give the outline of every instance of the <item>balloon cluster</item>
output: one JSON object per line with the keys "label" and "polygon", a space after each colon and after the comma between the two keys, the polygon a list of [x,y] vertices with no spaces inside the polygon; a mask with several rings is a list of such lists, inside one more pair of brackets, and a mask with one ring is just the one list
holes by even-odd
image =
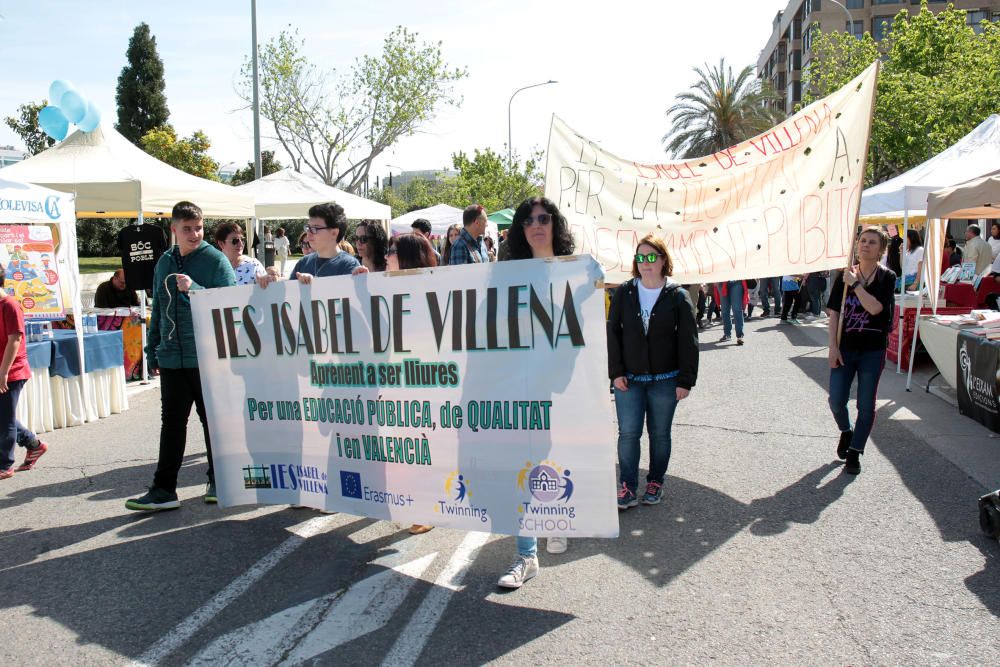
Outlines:
{"label": "balloon cluster", "polygon": [[45,134],[57,141],[61,141],[67,136],[71,122],[85,132],[91,132],[100,125],[100,113],[94,104],[83,97],[70,82],[55,79],[49,87],[49,96],[50,104],[41,109],[38,114],[38,125]]}

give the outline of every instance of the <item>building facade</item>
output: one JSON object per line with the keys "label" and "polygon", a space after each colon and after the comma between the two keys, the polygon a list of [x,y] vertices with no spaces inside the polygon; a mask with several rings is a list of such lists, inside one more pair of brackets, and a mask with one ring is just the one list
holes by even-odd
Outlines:
{"label": "building facade", "polygon": [[[846,31],[858,37],[867,32],[879,41],[888,34],[894,16],[903,8],[913,12],[919,10],[921,0],[839,0],[839,4],[831,0],[790,0],[784,10],[778,12],[772,22],[772,33],[758,60],[757,71],[760,78],[769,82],[782,99],[781,103],[786,114],[791,114],[802,98],[802,77],[812,57],[811,43],[817,29],[825,32]],[[967,23],[979,31],[983,20],[1000,21],[1000,0],[928,0],[931,11],[942,11],[951,2],[958,9],[967,10]]]}
{"label": "building facade", "polygon": [[4,146],[0,146],[0,169],[24,160],[28,157],[27,153],[25,151],[16,149],[11,145],[6,145]]}

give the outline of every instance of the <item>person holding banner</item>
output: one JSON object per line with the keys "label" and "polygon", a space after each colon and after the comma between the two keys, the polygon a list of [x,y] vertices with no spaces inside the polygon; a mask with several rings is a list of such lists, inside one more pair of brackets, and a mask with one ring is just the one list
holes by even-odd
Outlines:
{"label": "person holding banner", "polygon": [[360,263],[351,255],[340,250],[339,245],[347,229],[347,219],[343,208],[338,204],[331,202],[312,206],[308,211],[309,219],[305,228],[306,237],[313,252],[298,260],[289,278],[309,285],[314,277],[327,277],[343,275],[350,275]]}
{"label": "person holding banner", "polygon": [[162,418],[157,467],[152,485],[144,496],[127,500],[125,509],[149,512],[179,508],[180,504],[176,493],[177,479],[185,451],[188,420],[193,403],[203,427],[208,459],[206,503],[215,504],[217,499],[210,437],[199,369],[191,306],[190,291],[235,286],[236,277],[229,259],[215,247],[205,241],[202,209],[191,202],[183,201],[173,206],[171,228],[178,244],[161,256],[154,271],[154,291],[146,351],[148,367],[160,375]]}
{"label": "person holding banner", "polygon": [[[521,203],[514,213],[506,242],[507,252],[501,261],[542,258],[573,255],[575,244],[566,220],[555,203],[544,197],[534,197]],[[524,583],[537,575],[539,571],[537,552],[537,538],[528,536],[517,536],[516,541],[517,556],[508,570],[498,581],[498,586],[510,589],[520,588]],[[548,537],[546,547],[548,553],[557,554],[564,553],[568,547],[568,537]]]}
{"label": "person holding banner", "polygon": [[[829,346],[830,386],[829,405],[840,431],[837,456],[846,461],[844,471],[849,474],[861,473],[860,459],[874,424],[878,384],[885,362],[887,345],[894,318],[896,275],[878,262],[888,245],[888,235],[879,228],[866,228],[857,240],[856,264],[842,272],[835,280],[827,306],[829,317]],[[855,375],[857,379],[857,419],[852,429],[847,405]]]}
{"label": "person holding banner", "polygon": [[386,257],[388,242],[385,230],[378,222],[363,221],[355,228],[355,244],[362,264],[369,272],[380,272],[386,270]]}
{"label": "person holding banner", "polygon": [[640,457],[640,439],[645,421],[650,443],[650,461],[646,487],[641,502],[647,505],[660,504],[672,447],[671,434],[672,421],[678,402],[686,398],[696,383],[699,357],[698,333],[693,306],[686,290],[669,280],[673,269],[672,259],[662,239],[652,234],[641,239],[636,249],[632,267],[633,278],[620,285],[614,294],[607,324],[609,376],[613,382],[619,429],[618,448],[621,487],[618,492],[618,508],[623,511],[638,505],[638,468]]}

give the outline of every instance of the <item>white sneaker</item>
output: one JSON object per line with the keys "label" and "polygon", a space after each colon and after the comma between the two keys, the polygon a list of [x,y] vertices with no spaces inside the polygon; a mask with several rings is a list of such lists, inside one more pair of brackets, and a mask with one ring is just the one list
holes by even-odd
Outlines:
{"label": "white sneaker", "polygon": [[538,574],[539,568],[537,557],[527,557],[519,555],[506,573],[497,582],[498,586],[510,589],[518,589],[527,581],[534,577]]}
{"label": "white sneaker", "polygon": [[546,542],[546,549],[549,554],[560,554],[565,553],[568,547],[568,538],[564,537],[549,537]]}

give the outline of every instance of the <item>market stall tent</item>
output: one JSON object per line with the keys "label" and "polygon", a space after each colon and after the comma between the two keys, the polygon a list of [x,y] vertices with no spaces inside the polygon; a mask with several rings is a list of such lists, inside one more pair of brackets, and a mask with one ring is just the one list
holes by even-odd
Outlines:
{"label": "market stall tent", "polygon": [[106,217],[168,217],[177,201],[188,200],[197,204],[208,218],[250,218],[254,216],[254,199],[252,194],[224,184],[197,177],[177,169],[149,155],[131,143],[110,125],[105,124],[90,132],[77,131],[60,143],[34,156],[0,170],[0,177],[43,186],[76,195],[76,216],[83,218]]}
{"label": "market stall tent", "polygon": [[488,217],[489,220],[497,224],[498,229],[501,231],[510,227],[513,220],[514,210],[511,208],[507,208],[491,213]]}
{"label": "market stall tent", "polygon": [[[410,212],[392,220],[391,225],[392,234],[408,233],[412,231],[411,225],[414,220],[421,218],[428,220],[432,228],[432,236],[445,236],[449,226],[456,224],[461,228],[463,224],[462,219],[462,209],[443,204],[439,204],[431,207]],[[498,241],[499,236],[496,222],[488,221],[487,225],[486,236],[493,238],[494,242]]]}
{"label": "market stall tent", "polygon": [[1000,170],[995,173],[931,193],[928,199],[927,215],[931,218],[946,219],[987,219],[1000,217]]}
{"label": "market stall tent", "polygon": [[[0,178],[0,225],[15,224],[42,224],[55,225],[57,229],[56,263],[64,305],[70,305],[78,322],[82,311],[79,265],[77,243],[74,195],[26,183]],[[76,335],[82,374],[86,373],[82,326],[76,326]],[[84,401],[88,400],[86,383],[83,387]]]}
{"label": "market stall tent", "polygon": [[391,219],[391,208],[387,205],[339,190],[320,181],[304,175],[291,168],[287,168],[257,180],[237,187],[236,190],[253,196],[256,202],[255,209],[257,219],[284,219],[307,218],[309,208],[314,205],[333,201],[343,207],[348,218],[353,219],[369,219],[387,221]]}
{"label": "market stall tent", "polygon": [[919,165],[896,177],[865,190],[862,196],[860,214],[863,221],[876,223],[881,221],[892,222],[904,220],[910,221],[926,216],[928,195],[937,190],[950,187],[995,172],[1000,166],[1000,115],[994,114],[952,146]]}

